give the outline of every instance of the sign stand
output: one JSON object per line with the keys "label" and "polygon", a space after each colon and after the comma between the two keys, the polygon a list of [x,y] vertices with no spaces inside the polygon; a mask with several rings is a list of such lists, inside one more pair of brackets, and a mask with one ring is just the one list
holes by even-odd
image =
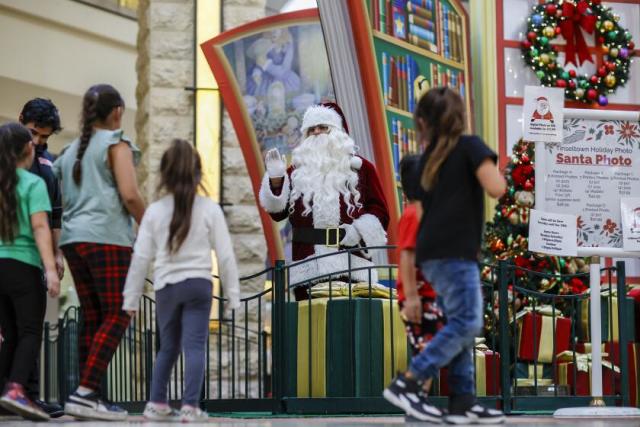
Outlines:
{"label": "sign stand", "polygon": [[[607,407],[603,399],[602,378],[601,323],[601,299],[592,297],[600,294],[600,255],[594,255],[595,252],[601,253],[606,252],[605,256],[626,257],[639,255],[618,249],[602,248],[586,248],[582,250],[578,248],[578,256],[590,256],[590,291],[591,295],[590,310],[590,329],[592,346],[591,387],[592,400],[589,407],[575,407],[559,409],[554,412],[554,418],[582,418],[605,417],[627,417],[640,418],[640,409],[632,407]],[[621,345],[621,349],[627,347]]]}
{"label": "sign stand", "polygon": [[[627,417],[640,418],[640,409],[632,407],[606,407],[603,397],[602,376],[601,298],[599,298],[601,290],[600,257],[633,258],[640,258],[640,253],[626,251],[621,248],[599,246],[587,247],[578,245],[577,252],[578,257],[590,257],[590,292],[591,296],[590,311],[590,328],[592,349],[591,368],[591,391],[592,399],[589,407],[561,408],[554,412],[554,417],[561,418]],[[624,112],[605,110],[589,110],[563,109],[564,119],[599,120],[618,120],[636,122],[640,121],[640,112]],[[536,208],[545,211],[546,204],[544,183],[548,177],[545,155],[536,156],[536,185],[535,204]],[[577,213],[564,210],[559,212],[551,209],[550,212],[559,213]],[[621,345],[621,349],[626,349],[626,345]],[[576,191],[572,187],[571,191]]]}

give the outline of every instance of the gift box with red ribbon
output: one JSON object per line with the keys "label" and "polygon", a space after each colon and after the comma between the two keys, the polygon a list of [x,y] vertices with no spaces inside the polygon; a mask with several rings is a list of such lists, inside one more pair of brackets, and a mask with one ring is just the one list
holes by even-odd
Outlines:
{"label": "gift box with red ribbon", "polygon": [[535,360],[541,363],[552,363],[554,354],[558,354],[569,349],[572,322],[569,318],[559,317],[559,311],[555,312],[556,316],[549,315],[553,312],[542,306],[540,310],[524,312],[518,320],[519,324],[518,357],[519,361],[532,362]]}
{"label": "gift box with red ribbon", "polygon": [[[629,392],[631,405],[640,406],[640,381],[638,377],[640,374],[640,343],[633,343],[629,342],[627,347],[628,363]],[[609,341],[602,344],[601,350],[604,360],[612,362],[613,365],[621,367],[621,353],[619,343]],[[586,354],[591,354],[592,348],[591,343],[578,343],[575,351]],[[620,393],[619,387],[615,390]]]}
{"label": "gift box with red ribbon", "polygon": [[[591,396],[591,382],[592,362],[589,354],[578,353],[574,353],[570,351],[565,351],[557,356],[558,363],[556,367],[558,385],[569,385],[576,396]],[[620,368],[609,361],[602,359],[602,376],[603,382],[602,386],[604,395],[614,395],[616,390],[619,389],[620,377]]]}

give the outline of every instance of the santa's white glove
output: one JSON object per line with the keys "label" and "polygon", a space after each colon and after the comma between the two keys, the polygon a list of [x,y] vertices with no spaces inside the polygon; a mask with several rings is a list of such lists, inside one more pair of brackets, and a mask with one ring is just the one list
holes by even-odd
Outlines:
{"label": "santa's white glove", "polygon": [[237,298],[231,298],[225,301],[224,300],[223,316],[226,320],[232,317],[232,310],[236,310],[240,308],[241,304],[240,300],[236,297]]}
{"label": "santa's white glove", "polygon": [[278,149],[276,148],[267,151],[265,157],[265,162],[267,173],[270,178],[280,178],[284,176],[286,172],[286,166],[285,157],[279,153]]}
{"label": "santa's white glove", "polygon": [[340,242],[340,246],[344,246],[349,247],[357,246],[362,238],[360,234],[357,230],[356,227],[351,224],[344,224],[339,227],[345,230],[345,236]]}

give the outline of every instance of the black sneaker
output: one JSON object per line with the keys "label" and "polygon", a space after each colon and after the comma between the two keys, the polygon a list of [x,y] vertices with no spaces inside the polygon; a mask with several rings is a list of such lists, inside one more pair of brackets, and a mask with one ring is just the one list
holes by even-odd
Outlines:
{"label": "black sneaker", "polygon": [[65,413],[79,419],[89,420],[121,421],[126,419],[128,412],[122,408],[101,397],[96,391],[83,396],[75,392],[69,396],[64,408]]}
{"label": "black sneaker", "polygon": [[64,416],[65,414],[63,407],[57,403],[48,403],[42,400],[36,399],[32,401],[52,418],[58,418]]}
{"label": "black sneaker", "polygon": [[406,378],[403,374],[399,374],[383,392],[383,397],[395,406],[404,410],[407,415],[421,421],[428,421],[434,423],[442,423],[442,412],[436,407],[427,402],[426,397],[422,392],[420,385],[415,380]]}
{"label": "black sneaker", "polygon": [[445,421],[450,424],[462,425],[475,424],[501,424],[505,422],[505,417],[502,411],[494,409],[486,408],[478,404],[476,404],[465,410],[457,410],[453,411],[444,417]]}

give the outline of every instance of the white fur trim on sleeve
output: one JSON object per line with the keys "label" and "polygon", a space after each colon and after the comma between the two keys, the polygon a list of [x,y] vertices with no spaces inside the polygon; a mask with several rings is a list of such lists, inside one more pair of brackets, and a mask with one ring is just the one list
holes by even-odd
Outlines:
{"label": "white fur trim on sleeve", "polygon": [[269,213],[279,213],[283,211],[287,208],[289,200],[290,190],[289,179],[288,174],[285,174],[282,190],[279,196],[274,195],[270,186],[268,174],[264,174],[259,194],[260,205]]}
{"label": "white fur trim on sleeve", "polygon": [[375,216],[371,214],[365,214],[354,220],[353,224],[362,237],[367,247],[379,246],[386,245],[387,241],[387,235],[379,219]]}

